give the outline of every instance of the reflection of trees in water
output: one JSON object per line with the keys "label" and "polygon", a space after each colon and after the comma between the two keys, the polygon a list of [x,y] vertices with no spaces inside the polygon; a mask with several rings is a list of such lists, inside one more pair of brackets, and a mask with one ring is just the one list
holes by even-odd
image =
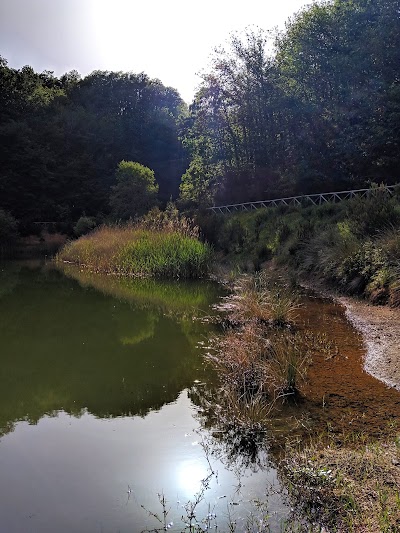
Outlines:
{"label": "reflection of trees in water", "polygon": [[182,390],[191,385],[195,379],[204,379],[205,373],[200,356],[195,346],[200,339],[208,335],[208,326],[192,319],[189,313],[163,313],[157,305],[148,304],[136,305],[133,300],[117,299],[95,289],[84,289],[73,280],[64,277],[56,270],[23,270],[19,274],[18,290],[4,295],[0,300],[0,351],[2,355],[2,368],[0,382],[0,431],[7,432],[11,430],[15,421],[24,420],[35,423],[44,415],[56,415],[61,409],[77,417],[87,411],[98,417],[146,415],[150,410],[159,409],[166,403],[174,401]]}

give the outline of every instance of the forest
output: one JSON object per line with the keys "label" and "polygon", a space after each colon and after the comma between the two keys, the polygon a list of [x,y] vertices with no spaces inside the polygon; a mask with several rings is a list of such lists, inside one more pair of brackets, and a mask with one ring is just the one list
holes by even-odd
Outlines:
{"label": "forest", "polygon": [[151,169],[153,178],[142,186],[151,188],[149,208],[155,205],[164,206],[172,198],[183,209],[196,209],[215,204],[264,199],[287,195],[349,189],[368,186],[372,183],[396,184],[400,158],[400,33],[399,4],[397,0],[335,0],[309,5],[291,18],[281,33],[254,28],[232,36],[227,46],[215,50],[210,66],[204,71],[199,89],[191,105],[187,106],[176,90],[142,73],[95,71],[83,78],[74,70],[58,78],[48,71],[37,73],[29,65],[18,70],[10,67],[5,58],[0,58],[0,240],[39,232],[43,222],[56,231],[70,234],[82,216],[96,224],[105,221],[136,217],[135,209],[114,209],[122,162],[134,162]]}

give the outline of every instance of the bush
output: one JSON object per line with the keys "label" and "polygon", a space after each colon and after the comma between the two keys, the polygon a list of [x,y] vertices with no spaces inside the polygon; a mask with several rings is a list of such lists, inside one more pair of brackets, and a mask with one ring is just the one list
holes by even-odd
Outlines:
{"label": "bush", "polygon": [[77,237],[79,237],[90,232],[91,231],[96,227],[96,220],[92,217],[83,216],[78,219],[78,220],[73,229],[74,233]]}
{"label": "bush", "polygon": [[358,236],[372,236],[383,230],[396,226],[400,223],[400,210],[396,199],[390,197],[386,191],[377,187],[368,199],[358,197],[348,202],[346,213],[353,233]]}

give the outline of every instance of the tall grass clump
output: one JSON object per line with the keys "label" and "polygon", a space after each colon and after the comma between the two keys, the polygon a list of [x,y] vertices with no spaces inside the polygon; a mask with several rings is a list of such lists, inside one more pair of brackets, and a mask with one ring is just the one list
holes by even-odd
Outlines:
{"label": "tall grass clump", "polygon": [[234,292],[231,299],[232,304],[231,309],[231,317],[235,323],[244,323],[250,321],[258,321],[262,323],[268,323],[275,327],[283,327],[289,324],[296,316],[296,311],[299,307],[299,303],[297,295],[295,291],[288,281],[267,271],[263,271],[248,275],[243,275],[238,277],[235,283]]}
{"label": "tall grass clump", "polygon": [[103,226],[89,234],[67,244],[57,256],[56,260],[76,264],[93,272],[139,277],[168,278],[199,278],[207,274],[211,258],[211,250],[209,245],[200,241],[198,230],[189,220],[174,213],[174,218],[168,217],[156,209],[153,220],[149,214],[143,221],[123,225]]}
{"label": "tall grass clump", "polygon": [[279,280],[268,271],[239,277],[232,294],[221,308],[227,310],[229,328],[220,336],[213,338],[212,349],[207,355],[208,360],[215,366],[226,390],[233,392],[239,400],[253,404],[256,397],[259,406],[261,397],[265,397],[270,402],[280,397],[297,393],[299,382],[305,376],[309,350],[299,334],[291,326],[291,321],[295,316],[294,312],[299,306],[298,299],[285,281]]}
{"label": "tall grass clump", "polygon": [[270,402],[274,402],[279,398],[296,395],[299,391],[299,387],[306,375],[311,353],[311,344],[305,334],[289,331],[268,331],[265,327],[251,323],[239,328],[230,330],[222,336],[214,338],[211,351],[207,354],[207,358],[217,370],[225,389],[235,393],[236,397],[251,404],[256,397],[258,402],[261,396]]}

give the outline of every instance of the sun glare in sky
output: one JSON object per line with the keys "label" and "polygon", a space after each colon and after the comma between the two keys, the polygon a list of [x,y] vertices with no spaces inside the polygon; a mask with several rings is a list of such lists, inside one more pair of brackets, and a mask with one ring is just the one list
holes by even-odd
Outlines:
{"label": "sun glare in sky", "polygon": [[164,84],[175,87],[187,102],[191,101],[200,79],[197,73],[206,68],[213,49],[226,41],[231,32],[244,30],[247,26],[257,26],[264,29],[271,29],[276,26],[283,28],[285,21],[307,3],[307,0],[283,0],[276,2],[253,0],[235,3],[225,0],[204,0],[200,3],[180,0],[154,0],[145,2],[133,0],[0,0],[0,52],[9,62],[10,66],[18,68],[28,63],[37,71],[52,70],[59,76],[68,70],[77,69],[83,76],[96,69],[146,72],[151,78],[159,78]]}

